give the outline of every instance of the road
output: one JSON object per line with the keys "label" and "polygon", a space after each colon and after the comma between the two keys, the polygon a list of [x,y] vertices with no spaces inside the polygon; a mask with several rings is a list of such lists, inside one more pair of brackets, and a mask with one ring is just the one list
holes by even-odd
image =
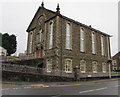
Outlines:
{"label": "road", "polygon": [[[10,84],[12,83],[3,83],[2,86],[2,95],[119,95],[117,94],[120,92],[118,88],[119,86],[120,88],[120,84],[118,83],[118,79],[114,79],[108,80],[109,79],[105,80],[94,81],[78,82],[54,82],[44,83],[40,82],[38,83],[16,83]],[[56,96],[58,97],[60,96]]]}

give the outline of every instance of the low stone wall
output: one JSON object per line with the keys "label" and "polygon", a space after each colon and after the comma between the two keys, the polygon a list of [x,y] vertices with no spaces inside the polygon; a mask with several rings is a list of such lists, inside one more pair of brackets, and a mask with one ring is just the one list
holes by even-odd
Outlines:
{"label": "low stone wall", "polygon": [[7,61],[2,63],[13,64],[23,65],[35,67],[42,63],[44,60],[41,58],[38,58],[34,59],[25,60],[21,60]]}
{"label": "low stone wall", "polygon": [[33,82],[38,82],[36,81],[44,82],[48,82],[63,81],[69,81],[67,82],[71,81],[75,81],[75,79],[74,78],[70,78],[57,76],[44,75],[34,74],[29,74],[17,72],[14,72],[2,71],[2,80],[5,81],[3,80],[12,81],[23,81],[30,82],[28,81]]}

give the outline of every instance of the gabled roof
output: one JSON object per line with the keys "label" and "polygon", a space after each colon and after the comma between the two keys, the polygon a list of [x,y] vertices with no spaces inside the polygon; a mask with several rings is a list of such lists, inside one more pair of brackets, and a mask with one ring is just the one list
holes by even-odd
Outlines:
{"label": "gabled roof", "polygon": [[61,17],[62,18],[72,22],[76,24],[80,25],[84,27],[89,28],[89,29],[102,34],[105,35],[109,36],[110,38],[111,36],[107,34],[96,29],[91,27],[79,22],[65,16],[60,14],[57,14],[47,20],[44,22],[46,22],[56,17],[57,16]]}
{"label": "gabled roof", "polygon": [[[30,29],[32,24],[35,19],[37,14],[38,14],[39,10],[43,9],[50,12],[51,13],[55,14],[56,12],[53,11],[45,8],[43,7],[39,7],[33,18],[28,27],[26,31],[29,32],[29,30],[32,30]],[[35,24],[34,27],[32,27],[33,30],[35,28]]]}
{"label": "gabled roof", "polygon": [[[65,16],[61,14],[51,10],[47,9],[43,7],[39,7],[36,13],[29,26],[28,25],[28,29],[26,31],[28,32],[29,31],[32,24],[38,12],[41,8],[45,9],[46,11],[50,11],[48,12],[55,14],[44,22],[46,22],[56,17],[56,16],[60,16],[61,18],[65,19],[74,23],[82,26],[94,31],[100,33],[104,35],[106,35],[110,37],[111,37],[111,36],[103,32],[91,27],[79,22]],[[35,28],[35,24],[33,28],[32,26],[33,30]]]}
{"label": "gabled roof", "polygon": [[115,54],[112,58],[114,58],[118,56],[120,56],[120,50],[119,52]]}

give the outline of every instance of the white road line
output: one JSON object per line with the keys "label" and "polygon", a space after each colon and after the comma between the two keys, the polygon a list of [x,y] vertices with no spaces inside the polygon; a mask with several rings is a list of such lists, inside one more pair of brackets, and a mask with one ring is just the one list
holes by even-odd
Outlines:
{"label": "white road line", "polygon": [[78,93],[83,93],[95,91],[96,90],[89,90],[80,92]]}
{"label": "white road line", "polygon": [[44,87],[50,87],[48,86],[41,86]]}
{"label": "white road line", "polygon": [[11,88],[3,88],[5,89],[0,89],[3,90],[9,90]]}
{"label": "white road line", "polygon": [[35,88],[41,88],[39,87],[32,87]]}
{"label": "white road line", "polygon": [[115,85],[117,86],[113,86],[115,87],[119,87],[120,85]]}
{"label": "white road line", "polygon": [[100,90],[107,89],[107,87],[103,87],[105,88],[94,89],[96,90]]}
{"label": "white road line", "polygon": [[24,87],[24,89],[33,88],[31,87]]}
{"label": "white road line", "polygon": [[106,89],[108,88],[106,87],[102,88],[101,88],[90,90],[78,92],[80,93],[84,93],[96,91]]}
{"label": "white road line", "polygon": [[15,90],[16,90],[21,88],[11,88]]}

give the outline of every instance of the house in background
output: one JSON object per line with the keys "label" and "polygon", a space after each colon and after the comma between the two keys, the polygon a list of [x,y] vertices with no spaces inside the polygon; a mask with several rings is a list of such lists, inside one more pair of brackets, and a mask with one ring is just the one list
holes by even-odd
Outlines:
{"label": "house in background", "polygon": [[[39,7],[27,30],[28,34],[27,49],[27,55],[36,58],[44,59],[40,65],[39,63],[39,67],[47,69],[46,70],[46,72],[51,73],[56,71],[54,70],[60,70],[62,75],[67,75],[67,76],[71,75],[76,67],[78,68],[81,74],[85,74],[89,73],[94,74],[91,76],[95,76],[100,73],[103,73],[106,77],[109,71],[109,66],[107,62],[111,57],[110,44],[110,35],[107,34],[96,29],[76,21],[60,14],[60,10],[59,5],[57,6],[56,11],[52,11],[48,9],[44,8],[44,4],[42,1],[41,7]],[[78,13],[73,13],[76,14]]]}
{"label": "house in background", "polygon": [[120,71],[120,51],[112,57],[112,71]]}
{"label": "house in background", "polygon": [[7,54],[7,50],[4,48],[0,46],[0,56],[6,56]]}

